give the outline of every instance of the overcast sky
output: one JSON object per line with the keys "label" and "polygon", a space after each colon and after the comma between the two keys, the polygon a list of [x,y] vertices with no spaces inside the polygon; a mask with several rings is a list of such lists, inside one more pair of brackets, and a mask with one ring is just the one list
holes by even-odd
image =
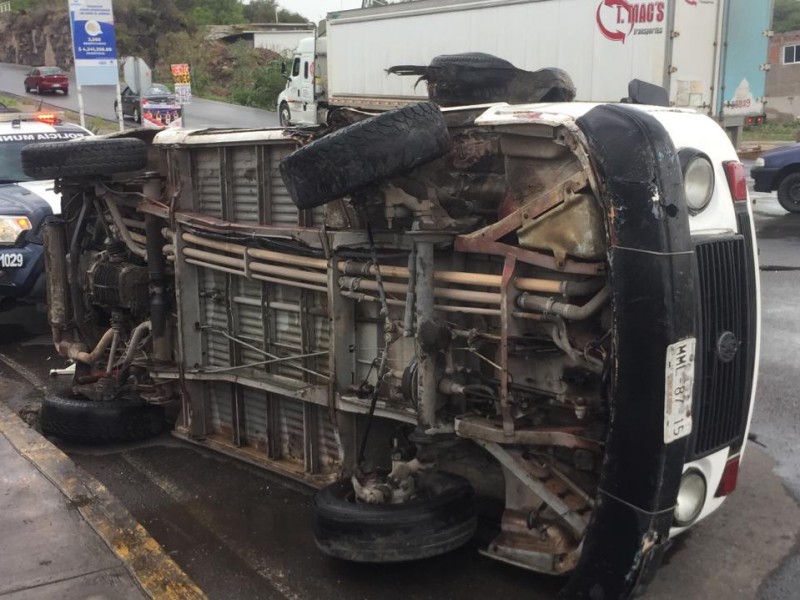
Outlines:
{"label": "overcast sky", "polygon": [[301,14],[316,22],[324,18],[328,12],[358,8],[362,6],[362,0],[278,0],[279,6]]}

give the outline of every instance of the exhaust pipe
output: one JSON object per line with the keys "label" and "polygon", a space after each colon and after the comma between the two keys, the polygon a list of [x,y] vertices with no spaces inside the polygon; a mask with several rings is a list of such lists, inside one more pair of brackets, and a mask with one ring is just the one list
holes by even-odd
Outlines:
{"label": "exhaust pipe", "polygon": [[46,280],[46,287],[48,310],[48,321],[52,327],[62,329],[66,327],[70,313],[67,272],[67,258],[66,225],[64,221],[58,218],[50,218],[45,223],[43,233]]}

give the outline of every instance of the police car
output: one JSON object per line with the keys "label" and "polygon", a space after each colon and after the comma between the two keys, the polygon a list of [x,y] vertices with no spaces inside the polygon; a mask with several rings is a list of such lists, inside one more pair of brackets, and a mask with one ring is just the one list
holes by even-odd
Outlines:
{"label": "police car", "polygon": [[34,302],[44,299],[44,259],[41,232],[44,221],[49,215],[60,214],[61,208],[60,194],[55,193],[53,180],[37,181],[23,173],[21,162],[21,150],[29,143],[72,139],[91,135],[90,131],[76,125],[62,122],[60,115],[52,113],[22,113],[0,108],[0,311],[10,308],[19,301]]}

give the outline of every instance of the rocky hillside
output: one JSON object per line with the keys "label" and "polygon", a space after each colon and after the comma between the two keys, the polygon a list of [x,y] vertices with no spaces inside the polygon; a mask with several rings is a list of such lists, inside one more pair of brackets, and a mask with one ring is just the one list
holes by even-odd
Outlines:
{"label": "rocky hillside", "polygon": [[[201,97],[209,97],[262,108],[273,108],[276,96],[285,84],[280,72],[280,57],[272,51],[252,48],[252,42],[242,41],[232,45],[207,39],[210,25],[255,22],[269,22],[276,14],[275,0],[251,0],[247,5],[238,0],[114,0],[114,9],[118,56],[140,56],[154,69],[154,80],[169,84],[171,80],[169,64],[187,62],[191,64],[193,93]],[[71,41],[67,4],[66,0],[11,0],[12,13],[0,13],[0,62],[30,65],[53,65],[69,71],[73,68]],[[306,22],[302,16],[277,9],[280,22]]]}
{"label": "rocky hillside", "polygon": [[70,31],[66,2],[64,2],[63,10],[59,11],[44,7],[22,13],[0,13],[0,62],[34,65],[56,65],[69,70],[72,66],[72,53]]}

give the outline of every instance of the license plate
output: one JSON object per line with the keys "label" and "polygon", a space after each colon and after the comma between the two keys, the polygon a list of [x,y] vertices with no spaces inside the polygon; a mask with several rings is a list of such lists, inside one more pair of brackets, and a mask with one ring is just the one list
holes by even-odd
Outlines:
{"label": "license plate", "polygon": [[59,88],[62,86],[59,84],[53,84],[52,87],[55,88]]}
{"label": "license plate", "polygon": [[23,266],[23,255],[20,253],[2,253],[0,256],[0,267],[5,268],[17,268]]}
{"label": "license plate", "polygon": [[666,366],[664,439],[667,444],[690,434],[692,427],[692,402],[695,366],[695,352],[696,342],[695,338],[688,338],[667,347]]}

